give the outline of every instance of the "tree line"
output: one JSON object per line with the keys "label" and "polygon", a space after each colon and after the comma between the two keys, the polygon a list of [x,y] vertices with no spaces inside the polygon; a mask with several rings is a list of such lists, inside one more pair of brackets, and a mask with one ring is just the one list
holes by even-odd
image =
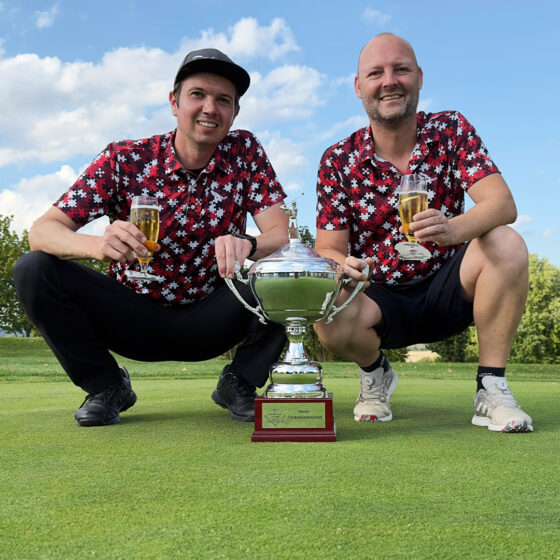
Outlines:
{"label": "tree line", "polygon": [[[560,363],[560,268],[550,264],[547,259],[531,254],[529,258],[529,293],[525,311],[512,348],[510,361],[520,363],[544,363],[553,364]],[[25,314],[16,294],[12,279],[13,268],[20,256],[29,251],[28,232],[24,230],[20,236],[11,229],[13,216],[0,216],[0,330],[15,336],[33,336],[38,334]],[[438,353],[442,361],[466,362],[476,362],[478,358],[478,349],[475,330],[472,326],[463,333],[440,342],[427,345],[427,348]],[[322,362],[341,359],[326,351],[319,343],[313,329],[309,326],[305,339],[306,348],[311,358]],[[306,226],[298,228],[303,242],[313,248],[314,238]],[[403,348],[387,352],[390,360],[397,361],[404,359],[407,350]],[[92,261],[83,261],[89,266],[105,273],[109,264]]]}

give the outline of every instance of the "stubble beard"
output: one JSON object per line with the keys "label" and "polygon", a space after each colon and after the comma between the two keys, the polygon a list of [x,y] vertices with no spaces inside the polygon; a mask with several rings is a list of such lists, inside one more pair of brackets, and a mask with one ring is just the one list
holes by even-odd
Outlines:
{"label": "stubble beard", "polygon": [[380,110],[378,106],[379,102],[376,100],[368,99],[370,100],[363,99],[363,106],[371,122],[375,122],[381,126],[392,128],[398,126],[403,122],[413,115],[416,115],[419,99],[419,90],[414,93],[411,93],[403,106],[398,109],[387,114]]}

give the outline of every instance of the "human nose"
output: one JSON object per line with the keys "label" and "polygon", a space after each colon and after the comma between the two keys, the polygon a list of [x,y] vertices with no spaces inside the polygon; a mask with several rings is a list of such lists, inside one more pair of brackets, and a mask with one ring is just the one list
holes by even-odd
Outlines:
{"label": "human nose", "polygon": [[396,76],[393,70],[392,69],[388,69],[383,73],[383,77],[382,86],[385,87],[390,87],[394,86],[397,82]]}
{"label": "human nose", "polygon": [[209,114],[213,114],[217,113],[215,100],[210,96],[206,96],[203,106],[203,112]]}

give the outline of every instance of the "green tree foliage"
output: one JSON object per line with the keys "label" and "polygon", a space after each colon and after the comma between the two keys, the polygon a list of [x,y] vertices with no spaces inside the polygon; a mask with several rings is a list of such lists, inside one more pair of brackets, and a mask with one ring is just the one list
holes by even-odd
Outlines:
{"label": "green tree foliage", "polygon": [[405,348],[391,349],[383,349],[382,347],[383,352],[387,357],[390,362],[401,362],[405,361],[408,351],[406,347]]}
{"label": "green tree foliage", "polygon": [[27,231],[22,232],[21,237],[11,230],[11,223],[14,216],[0,216],[0,329],[12,335],[18,335],[31,336],[34,327],[30,320],[28,319],[16,294],[12,278],[13,269],[18,259],[29,250]]}
{"label": "green tree foliage", "polygon": [[464,331],[456,335],[441,341],[430,343],[426,345],[428,349],[439,354],[438,361],[451,362],[466,362],[477,361],[478,357],[478,350],[476,340],[476,331],[473,325]]}
{"label": "green tree foliage", "polygon": [[510,361],[521,363],[560,363],[560,268],[552,265],[544,258],[540,259],[537,255],[531,254],[529,258],[529,293],[524,314],[512,347]]}
{"label": "green tree foliage", "polygon": [[[30,250],[27,230],[22,231],[21,236],[11,230],[12,216],[0,216],[0,329],[12,335],[34,336],[38,334],[32,322],[28,319],[16,294],[12,278],[13,269],[19,258]],[[109,263],[92,260],[82,260],[81,262],[99,272],[108,273]]]}
{"label": "green tree foliage", "polygon": [[314,247],[315,241],[315,240],[308,227],[306,226],[299,226],[298,229],[299,235],[302,242],[312,248]]}
{"label": "green tree foliage", "polygon": [[81,259],[77,261],[103,274],[108,274],[109,269],[110,265],[110,262],[99,261],[92,259]]}
{"label": "green tree foliage", "polygon": [[[524,314],[518,329],[510,354],[509,362],[522,363],[560,363],[560,268],[550,265],[547,259],[540,259],[536,254],[531,254],[529,258],[529,292]],[[429,344],[427,348],[440,354],[442,361],[478,361],[478,348],[475,329],[473,325],[464,332],[440,342]]]}

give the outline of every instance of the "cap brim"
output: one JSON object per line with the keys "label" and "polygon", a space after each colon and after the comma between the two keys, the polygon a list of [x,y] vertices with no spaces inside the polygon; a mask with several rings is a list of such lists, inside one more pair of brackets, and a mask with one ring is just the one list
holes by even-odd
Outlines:
{"label": "cap brim", "polygon": [[250,83],[250,76],[243,68],[235,64],[215,59],[205,58],[191,61],[182,67],[178,72],[175,81],[176,84],[190,75],[197,73],[204,73],[204,72],[216,74],[224,77],[232,82],[236,88],[239,96],[241,96],[248,90]]}

